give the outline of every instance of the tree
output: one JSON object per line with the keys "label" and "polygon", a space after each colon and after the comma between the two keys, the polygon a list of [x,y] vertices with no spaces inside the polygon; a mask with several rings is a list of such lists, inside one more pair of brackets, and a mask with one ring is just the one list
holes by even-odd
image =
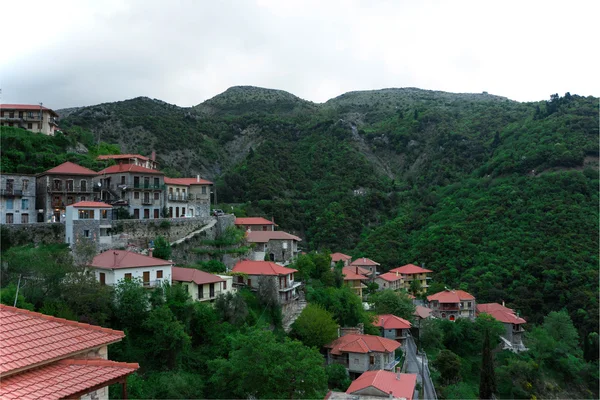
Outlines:
{"label": "tree", "polygon": [[484,338],[482,352],[482,361],[480,377],[479,394],[479,399],[491,399],[496,392],[496,381],[493,356],[490,341],[490,333],[487,329],[484,334]]}
{"label": "tree", "polygon": [[167,260],[171,259],[172,250],[169,242],[162,236],[158,236],[154,242],[153,258],[154,257],[162,259]]}
{"label": "tree", "polygon": [[327,366],[326,365],[325,369],[328,379],[328,384],[329,388],[333,390],[345,392],[348,388],[352,382],[349,377],[348,371],[343,365],[339,364],[331,364]]}
{"label": "tree", "polygon": [[160,369],[165,366],[169,369],[175,369],[177,365],[177,361],[181,354],[190,344],[190,338],[185,332],[183,324],[177,319],[168,306],[164,305],[151,311],[148,317],[142,325],[148,333],[145,340],[147,344],[145,354],[148,362],[152,365],[154,369]]}
{"label": "tree", "polygon": [[217,297],[214,305],[221,321],[228,322],[234,325],[242,325],[248,315],[248,308],[244,299],[239,292],[235,293],[229,292],[218,296]]}
{"label": "tree", "polygon": [[392,314],[407,320],[413,320],[414,316],[415,307],[411,299],[405,295],[394,291],[390,289],[385,289],[370,296],[369,300],[373,306],[373,310],[378,314]]}
{"label": "tree", "polygon": [[212,259],[214,260],[196,262],[198,264],[190,266],[193,268],[196,268],[206,272],[213,273],[224,273],[228,270],[225,264],[217,260]]}
{"label": "tree", "polygon": [[422,288],[420,280],[416,279],[413,279],[410,284],[409,291],[413,296],[417,296],[421,294],[422,290]]}
{"label": "tree", "polygon": [[338,337],[338,325],[333,318],[333,315],[317,304],[308,304],[304,309],[300,315],[292,325],[292,336],[303,342],[305,346],[321,349],[324,345],[333,341]]}
{"label": "tree", "polygon": [[140,278],[135,278],[130,280],[126,279],[116,283],[114,293],[115,293],[114,314],[118,322],[119,328],[134,331],[139,330],[142,324],[148,316],[150,305],[148,295],[144,288]]}
{"label": "tree", "polygon": [[437,358],[433,361],[432,365],[439,371],[443,380],[447,384],[457,382],[460,378],[460,373],[461,361],[458,355],[449,350],[444,349],[439,353]]}

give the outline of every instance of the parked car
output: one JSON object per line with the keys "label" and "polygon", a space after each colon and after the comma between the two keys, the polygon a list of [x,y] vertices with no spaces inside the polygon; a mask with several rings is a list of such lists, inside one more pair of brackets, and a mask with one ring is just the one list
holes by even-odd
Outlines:
{"label": "parked car", "polygon": [[212,212],[214,216],[221,216],[225,215],[224,211],[220,209],[214,209]]}

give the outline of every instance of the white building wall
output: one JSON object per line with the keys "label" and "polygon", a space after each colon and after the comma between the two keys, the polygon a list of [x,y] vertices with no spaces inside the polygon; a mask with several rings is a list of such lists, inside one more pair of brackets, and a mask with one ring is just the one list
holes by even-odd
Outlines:
{"label": "white building wall", "polygon": [[[115,270],[96,268],[94,272],[97,280],[100,281],[100,272],[106,273],[105,282],[108,285],[113,285],[119,282],[120,280],[125,279],[125,274],[131,273],[132,278],[138,278],[143,279],[143,272],[150,272],[150,281],[153,282],[157,280],[160,280],[164,282],[172,283],[172,270],[171,265],[167,265],[163,266],[142,267],[115,269]],[[157,278],[157,271],[162,270],[163,274],[163,278]]]}

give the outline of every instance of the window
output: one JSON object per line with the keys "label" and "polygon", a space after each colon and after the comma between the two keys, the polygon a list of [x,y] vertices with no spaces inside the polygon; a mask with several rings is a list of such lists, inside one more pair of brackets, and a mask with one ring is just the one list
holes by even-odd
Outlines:
{"label": "window", "polygon": [[150,281],[150,271],[144,271],[143,274],[143,281],[144,285],[149,285]]}
{"label": "window", "polygon": [[61,197],[59,196],[53,196],[53,202],[52,206],[56,208],[61,206]]}
{"label": "window", "polygon": [[90,231],[88,230],[84,230],[84,237],[89,238],[90,236]]}
{"label": "window", "polygon": [[139,188],[140,184],[140,177],[136,176],[135,178],[134,176],[134,187]]}
{"label": "window", "polygon": [[159,209],[154,209],[154,217],[155,219],[159,218]]}
{"label": "window", "polygon": [[159,179],[160,178],[154,178],[154,184],[155,188],[158,188],[160,186]]}
{"label": "window", "polygon": [[38,123],[37,126],[38,130],[41,130],[42,128],[42,123]]}
{"label": "window", "polygon": [[252,279],[248,278],[248,286],[252,287],[250,286],[253,286],[251,284],[251,280]]}
{"label": "window", "polygon": [[13,200],[12,198],[8,198],[6,201],[6,208],[10,210],[14,209],[13,208]]}
{"label": "window", "polygon": [[173,217],[173,207],[169,207],[169,217]]}
{"label": "window", "polygon": [[205,296],[203,296],[204,292],[203,289],[203,285],[198,285],[198,298],[201,299]]}
{"label": "window", "polygon": [[85,180],[81,180],[80,185],[80,191],[82,192],[86,192],[87,190],[87,181]]}
{"label": "window", "polygon": [[185,211],[185,207],[183,207],[182,210],[182,216],[183,218],[186,214]]}
{"label": "window", "polygon": [[140,192],[134,192],[134,199],[139,199],[140,197]]}
{"label": "window", "polygon": [[21,209],[24,210],[28,210],[29,208],[29,199],[22,199],[21,204]]}
{"label": "window", "polygon": [[67,191],[73,191],[74,189],[74,181],[72,180],[67,180],[66,183]]}
{"label": "window", "polygon": [[19,118],[23,118],[23,111],[19,111],[18,116],[19,114]]}
{"label": "window", "polygon": [[121,185],[125,185],[126,179],[126,177],[125,176],[121,176]]}
{"label": "window", "polygon": [[94,219],[95,215],[95,211],[93,210],[79,210],[78,217],[79,215],[79,219]]}
{"label": "window", "polygon": [[6,224],[13,224],[14,222],[13,218],[13,214],[11,213],[7,213],[6,216]]}
{"label": "window", "polygon": [[128,281],[132,280],[132,274],[130,273],[125,273],[124,275],[124,279],[126,280],[130,280]]}
{"label": "window", "polygon": [[62,188],[62,181],[58,179],[55,179],[53,182],[53,189],[56,190],[61,190]]}
{"label": "window", "polygon": [[28,214],[24,213],[26,214],[21,214],[21,223],[24,224],[30,223],[29,222],[29,218]]}
{"label": "window", "polygon": [[99,280],[101,285],[105,285],[106,283],[105,284],[106,277],[105,273],[101,272],[100,274],[99,272]]}
{"label": "window", "polygon": [[80,201],[86,201],[86,197],[85,196],[81,196],[80,199]]}
{"label": "window", "polygon": [[7,179],[6,182],[6,189],[8,192],[12,192],[14,187],[14,180],[12,179]]}
{"label": "window", "polygon": [[157,279],[163,278],[163,272],[162,270],[158,270],[157,272],[156,270],[156,275]]}
{"label": "window", "polygon": [[160,200],[160,192],[155,192],[154,195],[154,200]]}
{"label": "window", "polygon": [[202,186],[202,194],[206,194],[207,191],[206,188],[207,190],[206,186]]}
{"label": "window", "polygon": [[108,237],[110,234],[110,228],[100,228],[100,236],[103,237]]}
{"label": "window", "polygon": [[67,205],[75,204],[74,203],[74,197],[72,196],[68,196],[67,199]]}
{"label": "window", "polygon": [[224,281],[223,284],[223,290],[227,290],[227,281]]}
{"label": "window", "polygon": [[108,219],[108,210],[104,209],[100,211],[100,218],[103,219]]}
{"label": "window", "polygon": [[374,355],[370,355],[369,357],[369,361],[372,366],[375,362],[375,358]]}
{"label": "window", "polygon": [[144,219],[149,219],[150,217],[150,210],[148,209],[144,209]]}
{"label": "window", "polygon": [[33,124],[32,123],[28,123],[27,126],[28,129],[33,129]]}
{"label": "window", "polygon": [[12,112],[9,112],[9,118],[14,118],[15,114],[14,111],[10,111]]}
{"label": "window", "polygon": [[149,188],[150,186],[150,178],[148,177],[144,177],[144,188]]}
{"label": "window", "polygon": [[138,209],[134,209],[134,217],[135,219],[139,219],[140,217],[140,210]]}

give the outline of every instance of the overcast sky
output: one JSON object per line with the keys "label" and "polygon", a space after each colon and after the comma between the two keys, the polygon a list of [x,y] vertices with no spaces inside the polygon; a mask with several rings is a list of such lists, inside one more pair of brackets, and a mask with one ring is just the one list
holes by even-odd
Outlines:
{"label": "overcast sky", "polygon": [[55,109],[123,100],[139,96],[156,98],[182,106],[195,105],[236,85],[252,85],[286,90],[307,100],[321,102],[349,91],[398,87],[413,87],[454,92],[487,92],[521,101],[547,100],[553,92],[600,96],[598,33],[599,1],[426,1],[376,0],[354,1],[238,0],[144,0],[46,1],[29,0],[3,2],[0,35],[4,38],[0,59],[1,103],[40,103]]}

